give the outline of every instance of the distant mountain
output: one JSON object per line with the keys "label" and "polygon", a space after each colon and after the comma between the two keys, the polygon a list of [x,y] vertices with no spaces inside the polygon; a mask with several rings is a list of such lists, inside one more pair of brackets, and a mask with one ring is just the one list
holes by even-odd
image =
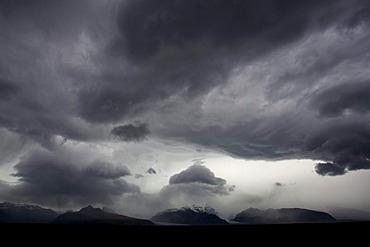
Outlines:
{"label": "distant mountain", "polygon": [[50,222],[57,217],[57,213],[50,209],[46,209],[39,206],[26,204],[15,204],[7,202],[2,202],[4,203],[0,203],[0,223],[46,223]]}
{"label": "distant mountain", "polygon": [[199,225],[225,225],[229,223],[226,220],[219,218],[216,214],[215,210],[209,207],[200,207],[194,206],[190,207],[183,207],[179,209],[169,209],[158,213],[150,219],[155,222],[168,223],[176,224]]}
{"label": "distant mountain", "polygon": [[330,215],[330,214],[318,211],[296,208],[269,209],[265,210],[261,210],[254,208],[250,208],[237,214],[233,221],[250,224],[268,224],[291,223],[305,223],[332,222],[336,219]]}
{"label": "distant mountain", "polygon": [[370,219],[370,212],[363,211],[355,209],[345,208],[334,207],[329,210],[329,213],[334,216],[337,220],[346,221],[369,221]]}
{"label": "distant mountain", "polygon": [[60,224],[104,224],[125,225],[154,225],[154,223],[148,220],[134,218],[126,216],[108,212],[106,212],[99,208],[93,208],[92,206],[88,206],[84,208],[77,212],[68,212],[59,216],[53,220],[53,223]]}

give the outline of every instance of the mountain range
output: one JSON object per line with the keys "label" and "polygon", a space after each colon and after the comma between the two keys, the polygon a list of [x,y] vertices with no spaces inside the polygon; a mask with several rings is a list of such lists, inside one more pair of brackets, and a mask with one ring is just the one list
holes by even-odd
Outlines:
{"label": "mountain range", "polygon": [[134,218],[126,216],[108,212],[106,212],[99,208],[95,208],[91,206],[86,207],[77,212],[68,212],[58,216],[51,223],[60,224],[104,224],[125,225],[154,225],[154,223],[148,220]]}
{"label": "mountain range", "polygon": [[57,217],[57,213],[50,209],[41,208],[40,206],[25,204],[15,204],[7,202],[2,202],[4,203],[0,203],[0,223],[48,223]]}
{"label": "mountain range", "polygon": [[194,206],[190,207],[184,207],[177,209],[169,209],[158,213],[150,219],[155,222],[168,223],[176,224],[197,225],[227,225],[228,223],[227,221],[217,216],[215,210],[209,207],[203,207]]}
{"label": "mountain range", "polygon": [[59,215],[54,211],[50,209],[46,209],[39,206],[26,204],[16,204],[5,202],[0,204],[0,223],[4,224],[7,223],[36,223],[67,224],[99,224],[122,225],[154,225],[154,223],[148,220],[134,218],[104,211],[101,209],[88,206],[76,212],[69,212]]}
{"label": "mountain range", "polygon": [[328,222],[332,222],[336,220],[334,217],[327,213],[305,209],[297,208],[292,208],[272,209],[262,210],[254,208],[250,208],[237,214],[233,221],[246,224],[269,224],[292,223],[311,223]]}
{"label": "mountain range", "polygon": [[238,224],[269,224],[292,223],[306,223],[335,222],[336,218],[342,221],[361,221],[370,219],[370,214],[365,212],[355,210],[343,209],[330,210],[330,214],[323,212],[299,208],[291,208],[271,209],[263,210],[255,208],[249,208],[239,213],[231,220],[227,220],[220,217],[214,209],[208,206],[202,207],[197,206],[168,209],[155,214],[150,220],[146,219],[140,219],[118,214],[104,208],[102,209],[89,206],[85,207],[78,211],[73,211],[59,214],[51,209],[47,209],[36,205],[22,204],[17,204],[6,202],[0,203],[0,224],[13,223],[61,224],[99,224],[122,225],[153,225],[157,224],[161,225],[165,224],[196,225],[217,225]]}

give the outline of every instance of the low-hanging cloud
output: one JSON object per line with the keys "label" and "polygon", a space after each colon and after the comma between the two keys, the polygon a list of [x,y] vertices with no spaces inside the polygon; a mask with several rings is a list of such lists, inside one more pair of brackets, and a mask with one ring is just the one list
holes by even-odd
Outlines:
{"label": "low-hanging cloud", "polygon": [[319,163],[316,167],[316,172],[321,175],[329,175],[333,176],[338,175],[342,175],[351,170],[370,169],[370,161],[369,163],[370,152],[369,148],[370,144],[370,126],[365,122],[356,120],[355,118],[342,120],[339,124],[335,120],[331,120],[331,124],[316,133],[309,138],[308,137],[304,148],[310,153],[311,157],[315,157],[318,159],[330,161],[325,163]]}
{"label": "low-hanging cloud", "polygon": [[151,174],[157,174],[157,173],[155,169],[151,167],[152,168],[149,168],[146,172],[146,173]]}
{"label": "low-hanging cloud", "polygon": [[221,185],[222,186],[226,184],[226,180],[221,178],[216,177],[214,173],[204,165],[193,165],[181,172],[170,177],[169,184],[179,184],[198,183],[205,184],[213,186]]}
{"label": "low-hanging cloud", "polygon": [[209,193],[213,194],[226,195],[234,190],[234,186],[230,186],[226,184],[226,180],[222,178],[216,177],[214,173],[210,169],[203,165],[199,165],[195,164],[183,171],[170,177],[169,181],[169,185],[162,189],[162,192],[166,191],[166,193],[172,193],[176,191],[180,193],[190,194]]}
{"label": "low-hanging cloud", "polygon": [[86,168],[86,174],[90,175],[91,176],[99,178],[112,179],[120,178],[121,177],[131,175],[130,170],[125,166],[124,165],[116,166],[108,162],[103,162],[97,161],[95,162],[94,162]]}
{"label": "low-hanging cloud", "polygon": [[[110,203],[113,199],[121,196],[126,193],[140,193],[140,187],[130,183],[121,178],[130,174],[128,168],[124,166],[120,167],[116,166],[107,162],[95,161],[91,163],[85,161],[61,156],[45,151],[34,151],[23,158],[15,167],[14,177],[18,178],[19,183],[8,187],[8,193],[17,200],[27,200],[31,202],[41,202],[47,205],[61,207],[69,205],[83,205],[89,203]],[[1,195],[3,198],[7,195]]]}
{"label": "low-hanging cloud", "polygon": [[330,163],[318,163],[315,168],[316,172],[321,175],[325,176],[326,175],[333,176],[342,175],[346,173],[347,171],[345,167],[346,166],[341,166],[336,164]]}
{"label": "low-hanging cloud", "polygon": [[137,122],[133,123],[135,124],[129,124],[115,127],[111,130],[111,134],[116,137],[120,140],[127,142],[143,141],[145,139],[149,136],[151,132],[150,133],[149,125],[145,123]]}

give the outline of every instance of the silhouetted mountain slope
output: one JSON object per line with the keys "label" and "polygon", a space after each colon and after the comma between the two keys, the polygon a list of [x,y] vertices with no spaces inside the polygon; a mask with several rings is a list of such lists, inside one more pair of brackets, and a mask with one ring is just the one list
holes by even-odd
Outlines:
{"label": "silhouetted mountain slope", "polygon": [[215,211],[209,207],[205,207],[205,208],[193,206],[194,207],[183,207],[179,209],[169,209],[158,213],[150,219],[153,221],[156,222],[170,223],[177,224],[201,225],[225,225],[229,223],[226,220],[222,219],[217,216]]}
{"label": "silhouetted mountain slope", "polygon": [[122,215],[106,212],[98,208],[94,208],[91,206],[83,208],[77,212],[68,212],[57,217],[53,222],[59,224],[105,224],[128,225],[154,225],[154,223],[148,220],[134,218]]}
{"label": "silhouetted mountain slope", "polygon": [[329,210],[329,213],[334,216],[337,220],[348,221],[369,221],[370,219],[370,212],[363,211],[355,209],[347,208],[334,207]]}
{"label": "silhouetted mountain slope", "polygon": [[4,203],[0,203],[0,223],[47,223],[51,221],[57,217],[57,213],[50,209],[46,209],[39,206],[34,205],[22,204],[15,204],[7,202],[2,202]]}
{"label": "silhouetted mountain slope", "polygon": [[266,224],[289,223],[302,223],[325,222],[329,222],[336,221],[334,217],[327,213],[305,209],[295,208],[269,209],[265,210],[261,210],[253,208],[250,208],[237,214],[233,221],[244,223],[253,224]]}

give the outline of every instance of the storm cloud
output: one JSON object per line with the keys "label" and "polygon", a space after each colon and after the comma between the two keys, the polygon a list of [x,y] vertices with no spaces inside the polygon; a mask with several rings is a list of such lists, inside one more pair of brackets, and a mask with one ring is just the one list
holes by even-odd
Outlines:
{"label": "storm cloud", "polygon": [[[1,98],[0,103],[0,126],[23,136],[50,150],[55,149],[61,143],[59,139],[85,142],[106,141],[113,137],[126,142],[139,142],[151,135],[155,138],[167,139],[195,144],[248,159],[280,159],[303,158],[320,159],[324,162],[334,162],[346,170],[367,168],[364,161],[351,165],[354,156],[367,160],[367,145],[359,147],[360,143],[352,138],[357,150],[352,154],[348,148],[336,157],[332,149],[312,147],[323,129],[330,129],[330,125],[341,126],[347,115],[357,114],[358,122],[362,122],[368,112],[368,74],[363,70],[358,74],[355,69],[346,73],[346,67],[365,68],[368,62],[363,56],[370,48],[368,44],[369,6],[368,1],[311,1],[307,2],[284,0],[245,1],[235,0],[197,1],[149,0],[97,3],[86,1],[38,1],[30,3],[21,1],[6,1],[1,4],[2,14],[0,77]],[[134,123],[135,119],[143,119],[141,123]],[[328,118],[341,118],[330,122]]]}
{"label": "storm cloud", "polygon": [[19,89],[18,88],[14,83],[5,80],[1,80],[0,78],[0,101],[5,101],[9,99],[9,98],[17,93]]}
{"label": "storm cloud", "polygon": [[[165,152],[167,147],[179,146],[194,150],[202,150],[189,159],[199,158],[208,151],[250,160],[312,159],[316,162],[315,171],[320,175],[337,176],[356,170],[370,169],[370,74],[369,70],[370,32],[370,3],[366,0],[319,0],[307,1],[285,0],[124,0],[95,1],[19,0],[5,0],[0,3],[0,159],[1,169],[14,169],[13,179],[19,180],[11,189],[13,195],[56,205],[91,202],[107,202],[128,193],[139,193],[141,188],[125,181],[122,177],[143,172],[151,165],[161,172],[154,176],[146,176],[136,180],[140,183],[147,179],[157,179],[176,163],[173,156],[159,165],[156,154],[145,153],[145,146],[158,149],[158,153]],[[182,191],[186,194],[209,195],[226,195],[234,188],[199,163],[172,176],[161,193],[170,196]],[[84,145],[94,151],[78,155],[63,151],[65,146],[76,147]],[[131,161],[130,169],[119,162],[116,156]]]}
{"label": "storm cloud", "polygon": [[[312,18],[324,18],[323,8],[332,7],[333,0],[302,2],[282,0],[245,1],[235,0],[228,1],[222,0],[210,1],[182,0],[178,1],[168,0],[160,1],[141,0],[126,2],[119,14],[118,21],[120,31],[124,39],[123,44],[129,57],[135,60],[147,59],[169,49],[190,49],[195,44],[203,43],[210,44],[212,48],[227,49],[234,49],[239,47],[252,48],[249,52],[261,52],[258,48],[280,45],[281,44],[293,41],[303,35],[312,23]],[[266,42],[261,42],[261,47],[258,47],[258,42],[263,40]]]}
{"label": "storm cloud", "polygon": [[337,117],[343,115],[347,111],[352,111],[358,113],[366,113],[370,111],[370,81],[365,81],[359,82],[346,83],[338,85],[322,91],[318,93],[318,95],[311,100],[314,108],[318,110],[319,114],[324,117]]}
{"label": "storm cloud", "polygon": [[146,173],[151,174],[157,174],[157,173],[154,168],[149,168],[146,172]]}
{"label": "storm cloud", "polygon": [[127,142],[134,141],[142,141],[150,135],[150,130],[148,124],[139,122],[135,122],[134,124],[129,124],[121,126],[114,127],[111,131],[111,134],[116,137],[120,140]]}
{"label": "storm cloud", "polygon": [[226,184],[226,180],[225,180],[221,178],[215,177],[215,174],[209,170],[206,166],[202,165],[193,165],[181,172],[170,177],[169,183],[172,184],[178,184],[199,183],[211,185],[222,185]]}
{"label": "storm cloud", "polygon": [[328,160],[331,162],[323,163],[319,163],[316,167],[316,171],[321,175],[342,175],[351,170],[368,169],[370,168],[370,164],[369,160],[370,154],[370,126],[365,122],[346,119],[339,124],[335,122],[308,138],[306,144],[305,149],[310,152],[310,156],[323,160]]}
{"label": "storm cloud", "polygon": [[97,161],[90,163],[80,160],[78,164],[76,158],[70,158],[44,151],[36,151],[24,157],[15,167],[14,177],[18,178],[19,184],[8,187],[8,191],[15,199],[26,198],[32,202],[38,202],[59,207],[69,205],[83,205],[87,203],[108,203],[112,200],[126,193],[140,193],[140,188],[136,185],[127,182],[121,178],[130,174],[128,167],[122,166],[116,166],[106,162]]}
{"label": "storm cloud", "polygon": [[206,166],[194,164],[183,171],[170,177],[169,181],[169,185],[162,189],[162,193],[173,193],[173,191],[177,191],[179,193],[191,194],[208,193],[215,194],[226,195],[233,191],[235,186],[226,185],[226,180],[215,176],[215,174],[209,169]]}

